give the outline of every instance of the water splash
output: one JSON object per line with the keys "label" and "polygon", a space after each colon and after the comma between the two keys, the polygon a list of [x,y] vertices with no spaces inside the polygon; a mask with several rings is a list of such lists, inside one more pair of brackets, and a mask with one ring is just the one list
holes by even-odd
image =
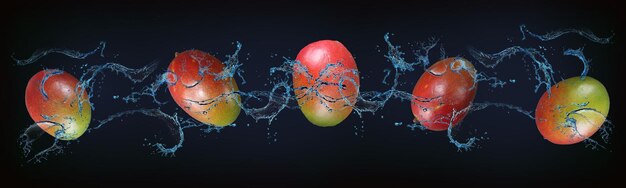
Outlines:
{"label": "water splash", "polygon": [[527,29],[526,25],[523,24],[518,27],[522,35],[522,40],[526,40],[526,33],[530,36],[545,42],[559,38],[564,35],[569,34],[576,34],[585,38],[593,42],[601,44],[608,44],[612,43],[612,39],[614,35],[614,32],[611,36],[603,38],[597,36],[592,32],[587,30],[575,29],[564,29],[548,32],[542,35],[534,33]]}
{"label": "water splash", "polygon": [[86,52],[81,52],[76,50],[68,49],[55,48],[44,50],[39,50],[34,52],[29,58],[25,59],[18,59],[14,57],[14,53],[11,57],[16,63],[17,66],[23,66],[31,64],[36,62],[40,59],[48,55],[56,53],[64,55],[74,59],[84,59],[99,52],[100,57],[104,57],[104,50],[106,47],[106,42],[101,41],[98,46],[94,49],[90,51]]}
{"label": "water splash", "polygon": [[[106,70],[116,73],[128,79],[135,84],[141,82],[156,69],[157,63],[155,62],[138,69],[133,69],[113,62],[100,65],[86,66],[88,65],[80,66],[84,69],[78,83],[74,89],[78,96],[74,101],[69,102],[73,104],[78,104],[78,112],[81,113],[84,103],[91,104],[92,110],[96,108],[90,101],[93,96],[93,86],[95,82],[95,78]],[[33,143],[43,136],[43,130],[36,124],[45,123],[54,126],[63,127],[54,133],[54,141],[51,145],[30,157],[27,162],[33,162],[37,163],[41,162],[51,155],[62,154],[65,147],[74,141],[63,141],[59,140],[67,135],[63,124],[49,121],[37,122],[29,126],[24,131],[21,135],[18,141],[24,153],[24,157],[28,157],[32,150]],[[63,54],[71,58],[78,59],[83,59],[98,52],[99,51],[101,56],[104,57],[103,53],[106,43],[102,41],[97,48],[89,52],[83,53],[75,50],[63,49],[52,49],[35,52],[30,58],[23,60],[14,59],[17,65],[22,66],[34,63],[45,56],[50,54],[57,53]],[[53,69],[48,71],[42,80],[42,87],[48,78],[64,71]],[[57,114],[40,114],[45,119],[49,119]],[[46,100],[48,99],[46,91],[41,87],[40,91]],[[87,95],[86,99],[82,98],[85,92]]]}
{"label": "water splash", "polygon": [[[384,39],[388,46],[388,51],[386,57],[394,66],[396,72],[391,89],[384,92],[371,92],[376,96],[387,96],[377,102],[378,107],[383,107],[386,101],[391,98],[397,98],[401,100],[410,100],[415,99],[421,101],[427,102],[436,98],[426,98],[419,96],[415,96],[410,93],[399,91],[395,89],[399,82],[399,78],[403,73],[413,71],[413,66],[423,65],[427,69],[425,65],[429,65],[430,61],[428,57],[428,51],[434,47],[432,41],[438,41],[431,38],[429,45],[421,45],[419,50],[414,50],[421,53],[413,53],[416,57],[417,61],[411,63],[407,62],[403,56],[405,53],[400,50],[400,46],[393,45],[390,41],[388,33]],[[534,119],[530,111],[525,110],[520,107],[503,103],[497,103],[486,102],[482,103],[474,103],[463,109],[453,110],[450,117],[443,116],[435,121],[448,122],[447,136],[451,144],[455,146],[458,151],[468,151],[472,148],[476,147],[478,141],[489,138],[485,136],[478,136],[470,137],[465,141],[460,141],[454,137],[454,129],[460,125],[453,126],[452,123],[461,113],[469,113],[482,110],[488,107],[495,107],[507,110],[513,110],[521,113],[529,118]],[[480,72],[476,71],[473,78],[474,88],[478,82],[488,82],[492,88],[502,87],[508,83],[492,76],[488,76],[486,72]],[[413,122],[405,125],[412,130],[426,130],[425,127],[414,120]],[[503,59],[505,53],[493,55],[481,54],[481,57],[485,57],[489,59]],[[494,67],[503,60],[497,60],[496,65],[484,63],[480,63],[494,69]],[[541,66],[551,73],[551,67],[548,65],[547,67]],[[395,122],[394,126],[401,126],[403,122]],[[461,66],[459,70],[471,71]],[[388,76],[382,80],[385,85]],[[446,53],[440,47],[440,53]],[[515,80],[510,80],[509,83],[515,83]],[[384,70],[389,75],[391,71]]]}
{"label": "water splash", "polygon": [[[50,70],[46,70],[44,75],[42,79],[40,84],[39,91],[46,101],[49,99],[47,92],[46,92],[44,87],[47,80],[51,77],[55,75],[63,74],[64,72],[60,70],[54,69]],[[45,118],[48,119],[50,118]]]}
{"label": "water splash", "polygon": [[586,136],[579,132],[579,129],[577,125],[577,120],[572,116],[576,116],[582,118],[582,120],[589,121],[588,117],[579,112],[594,112],[594,114],[602,116],[605,120],[599,129],[601,139],[604,144],[608,144],[610,136],[614,127],[611,121],[599,111],[593,108],[583,107],[585,106],[576,105],[580,108],[567,112],[566,115],[565,120],[563,124],[558,126],[562,128],[574,130],[574,135],[570,135],[573,137],[578,136],[584,138],[583,142],[585,143],[585,146],[590,148],[594,150],[599,149],[607,149],[601,142],[594,139]]}
{"label": "water splash", "polygon": [[[106,63],[102,65],[94,65],[85,70],[79,80],[79,83],[75,89],[75,91],[79,94],[78,99],[82,99],[83,91],[87,90],[87,94],[89,99],[93,97],[93,85],[95,82],[95,78],[105,70],[121,75],[129,80],[134,84],[140,83],[156,70],[158,63],[155,61],[145,66],[137,69],[129,68],[117,63]],[[79,110],[83,111],[82,110],[82,106],[84,101],[80,100],[78,104],[79,104]],[[91,104],[92,110],[95,110],[95,105]]]}
{"label": "water splash", "polygon": [[[389,32],[383,38],[388,50],[384,56],[393,68],[382,70],[385,75],[381,83],[390,87],[382,91],[363,91],[358,89],[360,85],[350,75],[360,75],[356,69],[342,69],[342,61],[330,62],[316,75],[311,74],[300,62],[284,57],[281,65],[269,69],[269,75],[273,77],[269,84],[273,86],[268,90],[246,91],[237,91],[223,94],[213,99],[197,102],[216,103],[238,94],[242,99],[236,102],[245,114],[256,121],[268,120],[267,137],[269,143],[278,141],[278,133],[269,126],[284,109],[299,110],[298,99],[302,99],[305,95],[312,95],[324,103],[329,110],[334,110],[328,104],[343,101],[347,104],[341,108],[351,107],[360,118],[366,113],[374,114],[385,107],[389,100],[411,101],[415,100],[426,102],[436,99],[416,96],[396,88],[404,83],[400,80],[402,75],[415,71],[417,67],[422,67],[425,72],[431,63],[429,57],[432,50],[438,45],[440,58],[445,59],[445,50],[437,38],[430,38],[427,42],[421,43],[411,52],[415,61],[408,61],[403,57],[407,54],[401,50],[401,46],[392,44]],[[129,110],[115,113],[102,120],[97,121],[96,126],[88,129],[89,134],[117,120],[130,116],[142,115],[163,120],[177,142],[171,144],[156,142],[147,144],[165,156],[172,156],[183,147],[185,130],[191,128],[201,128],[204,133],[219,132],[224,128],[198,122],[190,118],[164,112],[160,107],[167,102],[159,101],[157,95],[161,88],[175,84],[167,78],[177,76],[168,71],[152,76],[153,81],[124,97],[116,95],[112,99],[120,99],[129,104],[138,102],[144,97],[149,97],[158,108]],[[485,53],[472,48],[468,49],[469,53],[478,63],[487,68],[494,69],[501,63],[515,55],[521,55],[524,63],[529,59],[534,68],[535,94],[544,85],[547,91],[554,83],[554,72],[546,56],[541,50],[546,47],[533,48],[514,45],[495,53]],[[134,84],[140,84],[156,70],[158,63],[154,62],[135,70],[113,62],[85,67],[76,90],[80,94],[85,89],[89,99],[93,96],[93,87],[96,79],[106,71],[113,72],[129,80]],[[532,112],[517,106],[504,103],[476,102],[463,109],[455,109],[448,119],[450,123],[446,135],[451,143],[460,151],[467,151],[477,147],[479,141],[489,138],[485,135],[474,135],[464,140],[456,139],[455,131],[460,125],[452,126],[453,120],[463,113],[471,113],[491,107],[517,112],[533,120]],[[217,80],[234,78],[236,74],[245,85],[243,65],[238,59],[242,44],[237,42],[233,55],[227,55],[224,69],[218,73],[208,72],[206,68],[201,68],[199,75],[210,74]],[[82,59],[100,52],[100,56],[104,57],[104,49],[107,43],[101,42],[97,49],[87,52],[63,49],[53,49],[35,52],[30,58],[21,60],[13,58],[18,66],[32,64],[48,54],[59,53],[75,59]],[[589,32],[573,29],[550,32],[544,35],[540,35],[530,32],[523,24],[520,28],[523,41],[527,34],[542,41],[554,40],[568,33],[575,33],[597,43],[604,44],[610,43],[612,37],[600,38]],[[19,140],[25,156],[32,154],[32,143],[44,134],[35,124],[25,130]],[[50,155],[63,153],[64,148],[72,142],[55,140],[51,146],[33,155],[29,161],[41,162]],[[488,82],[491,88],[503,88],[506,84],[515,83],[514,79],[504,81],[486,72],[476,72],[473,83]],[[563,55],[576,56],[585,64],[581,79],[587,74],[590,61],[582,54],[583,48],[564,50]],[[294,74],[304,75],[313,86],[293,88],[291,81]],[[613,124],[608,119],[600,130],[601,139],[607,144]],[[417,122],[405,123],[397,120],[393,125],[407,127],[412,130],[427,130]],[[336,87],[340,97],[326,95],[319,90],[325,87]],[[357,88],[358,95],[344,95],[343,90],[347,85]],[[597,140],[584,139],[588,146],[594,148],[604,148]],[[355,126],[355,135],[363,137],[365,122]],[[332,82],[319,79],[324,77],[334,78]],[[252,104],[262,104],[257,106]]]}
{"label": "water splash", "polygon": [[[540,50],[531,47],[511,46],[499,52],[490,54],[482,52],[473,48],[468,49],[471,55],[483,65],[488,68],[494,68],[505,60],[510,58],[515,55],[522,54],[524,63],[528,57],[533,64],[535,80],[537,81],[535,88],[535,93],[543,84],[548,92],[551,86],[556,83],[554,79],[554,72],[551,65],[548,61],[545,54]],[[520,25],[519,28],[522,35],[522,40],[526,40],[526,34],[545,42],[559,38],[566,34],[573,33],[584,37],[593,42],[601,44],[610,44],[613,36],[602,38],[598,37],[592,32],[584,30],[572,29],[565,29],[549,32],[542,35],[536,34],[528,30],[525,25]],[[565,50],[563,54],[577,57],[584,63],[584,68],[581,74],[581,78],[583,78],[587,75],[590,60],[586,59],[582,52],[583,48],[578,49],[571,49]],[[546,49],[542,46],[539,46],[540,49]]]}
{"label": "water splash", "polygon": [[[535,86],[535,94],[541,86],[545,86],[547,93],[555,82],[554,77],[554,71],[546,56],[542,51],[535,48],[516,46],[511,46],[499,52],[491,54],[479,51],[474,48],[468,48],[470,55],[485,67],[493,69],[506,59],[510,59],[512,56],[521,54],[525,63],[527,59],[531,61],[534,69],[534,77],[537,82]],[[520,29],[525,40],[525,33],[544,41],[553,40],[569,33],[575,33],[597,43],[604,44],[610,43],[612,36],[607,38],[600,38],[588,31],[569,29],[552,32],[544,35],[538,35],[528,31],[523,24]],[[484,109],[488,107],[496,107],[518,112],[533,120],[534,118],[530,111],[525,110],[520,107],[503,103],[475,103],[464,109],[458,110],[454,110],[449,122],[457,118],[458,114],[467,113]],[[390,43],[388,35],[386,35],[385,40],[389,46],[389,50],[388,54],[394,54],[385,56],[392,61],[399,62],[398,65],[405,65],[406,70],[413,71],[413,66],[421,64],[425,65],[429,64],[420,62],[429,60],[422,54],[415,54],[420,61],[412,63],[407,63],[403,57],[404,53],[399,50],[399,46],[395,46]],[[456,146],[459,151],[467,151],[476,146],[476,143],[485,137],[471,137],[462,142],[454,138],[452,122],[449,124],[447,134],[451,144]],[[585,57],[583,53],[583,48],[577,49],[568,49],[563,52],[564,55],[574,56],[579,58],[583,62],[584,68],[580,77],[584,79],[588,71],[590,60]],[[484,71],[476,74],[475,82],[484,81],[490,81],[489,85],[493,88],[499,87],[502,88],[507,82],[501,80],[496,77],[489,77]],[[612,124],[607,119],[600,130],[603,141],[607,141],[612,129]],[[585,141],[586,145],[594,149],[599,148],[604,148],[596,141],[588,137]],[[382,83],[386,84],[391,71],[385,69],[386,75]],[[515,83],[515,79],[510,79],[509,83]],[[395,125],[400,126],[403,122],[396,122]],[[444,54],[446,52],[441,48],[440,53]],[[419,127],[419,124],[408,124],[410,125]],[[540,49],[546,49],[545,47],[539,46]]]}
{"label": "water splash", "polygon": [[99,129],[106,124],[115,120],[128,116],[132,115],[139,114],[160,119],[166,122],[166,124],[171,131],[174,136],[177,136],[177,143],[170,147],[166,147],[166,144],[160,143],[154,143],[149,145],[156,147],[161,154],[165,156],[174,156],[174,153],[180,148],[182,148],[184,140],[184,133],[183,129],[185,128],[202,126],[202,124],[189,119],[185,119],[179,118],[176,114],[172,115],[163,112],[159,109],[139,109],[135,110],[130,110],[114,114],[103,120],[100,120],[96,126],[87,130],[90,133],[95,130]]}
{"label": "water splash", "polygon": [[[22,133],[18,139],[18,143],[22,149],[24,157],[28,157],[32,150],[33,143],[45,133],[38,125],[37,123],[33,123]],[[58,154],[62,153],[62,146],[59,145],[58,139],[55,139],[53,144],[49,147],[33,155],[27,162],[39,163],[46,159],[50,154]]]}
{"label": "water splash", "polygon": [[583,64],[583,70],[581,73],[581,79],[583,79],[584,80],[588,72],[591,60],[586,58],[585,57],[583,53],[584,48],[581,48],[577,49],[568,49],[563,52],[564,55],[574,56],[580,59]]}
{"label": "water splash", "polygon": [[[458,151],[468,151],[477,146],[477,142],[488,138],[485,136],[475,137],[469,137],[466,141],[462,142],[454,138],[453,133],[454,126],[453,126],[452,122],[457,118],[459,114],[465,113],[469,113],[482,110],[491,107],[493,107],[517,112],[533,120],[536,118],[532,115],[532,111],[525,110],[521,107],[509,104],[503,103],[481,102],[483,103],[474,103],[467,107],[463,109],[459,110],[453,110],[451,118],[447,131],[447,135],[450,142],[456,146]],[[486,135],[487,132],[483,133]],[[459,124],[455,126],[460,126]]]}
{"label": "water splash", "polygon": [[[540,88],[543,84],[548,92],[552,85],[556,83],[554,79],[554,72],[551,65],[548,60],[542,52],[534,48],[525,48],[518,46],[513,46],[503,50],[499,52],[490,54],[479,51],[473,48],[469,48],[470,55],[485,67],[493,69],[501,63],[506,59],[510,58],[515,55],[520,54],[528,58],[532,61],[534,70],[534,77],[537,82],[534,92],[537,93]],[[523,59],[525,63],[525,59]]]}

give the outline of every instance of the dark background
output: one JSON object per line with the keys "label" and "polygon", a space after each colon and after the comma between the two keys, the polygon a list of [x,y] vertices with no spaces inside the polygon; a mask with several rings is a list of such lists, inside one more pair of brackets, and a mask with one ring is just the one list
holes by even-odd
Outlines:
{"label": "dark background", "polygon": [[[592,185],[618,183],[623,176],[625,135],[622,121],[623,105],[622,72],[625,16],[618,3],[592,2],[451,2],[445,1],[423,2],[323,2],[311,1],[270,3],[235,1],[203,3],[179,1],[166,2],[102,3],[38,3],[28,1],[3,6],[5,49],[1,54],[6,63],[3,95],[5,116],[2,120],[2,182],[17,183],[27,186],[42,185],[71,186],[118,184],[129,186],[168,185],[207,186],[211,185],[234,186],[312,185],[377,186],[404,185],[415,186],[468,185],[509,183],[516,185]],[[341,41],[354,54],[361,76],[362,91],[383,91],[389,87],[381,83],[385,69],[393,67],[383,56],[387,49],[382,36],[387,32],[395,33],[391,40],[408,54],[406,58],[413,61],[408,44],[434,37],[440,38],[448,56],[462,56],[474,61],[466,50],[469,45],[488,52],[496,52],[513,45],[528,47],[546,46],[557,81],[579,75],[583,65],[575,58],[560,55],[565,48],[585,47],[585,55],[593,61],[589,75],[602,81],[611,96],[611,108],[608,117],[617,125],[606,150],[592,150],[581,144],[560,147],[542,139],[533,120],[515,112],[492,108],[470,114],[461,126],[459,139],[486,131],[490,139],[479,142],[480,147],[468,152],[458,152],[442,132],[412,131],[408,128],[393,126],[394,122],[410,122],[412,116],[408,102],[393,100],[375,115],[367,114],[361,119],[354,113],[337,127],[321,128],[311,125],[298,110],[284,110],[270,126],[272,135],[276,130],[278,142],[268,140],[267,121],[256,122],[242,113],[236,122],[240,126],[227,128],[220,133],[205,134],[200,129],[187,129],[185,145],[172,157],[161,157],[143,140],[173,143],[161,120],[139,115],[112,122],[101,129],[84,135],[60,156],[52,156],[41,164],[26,164],[16,138],[32,122],[24,105],[24,89],[30,77],[44,68],[57,68],[65,70],[79,77],[81,72],[78,66],[84,64],[95,65],[112,61],[131,67],[141,67],[154,60],[160,61],[158,72],[164,71],[176,52],[194,48],[213,53],[220,59],[234,51],[234,40],[244,45],[240,56],[248,83],[238,87],[244,91],[268,89],[269,68],[280,65],[282,56],[294,58],[301,47],[316,40],[332,39]],[[475,102],[503,102],[533,110],[545,88],[534,94],[535,81],[518,55],[493,70],[475,64],[478,69],[505,80],[516,79],[517,83],[494,89],[481,82]],[[154,76],[133,89],[131,82],[107,71],[96,84],[92,124],[114,113],[129,109],[159,107],[146,98],[136,104],[128,104],[112,99],[113,94],[123,96],[152,81]],[[606,45],[596,44],[576,35],[569,35],[554,41],[541,43],[532,39],[520,41],[519,24],[526,24],[531,31],[542,33],[562,28],[586,28],[603,37],[615,34],[614,43]],[[58,47],[87,51],[95,48],[99,41],[107,41],[106,58],[94,56],[84,60],[70,59],[61,55],[51,55],[30,66],[15,66],[10,57],[27,58],[34,50]],[[409,92],[423,71],[417,70],[400,78],[405,84],[398,88]],[[166,112],[186,115],[172,102],[160,107]],[[163,101],[170,101],[169,93],[162,87],[157,97]],[[437,61],[440,55],[437,47],[431,54],[431,62]],[[364,136],[354,134],[355,128],[364,125]],[[44,134],[43,144],[50,141]]]}

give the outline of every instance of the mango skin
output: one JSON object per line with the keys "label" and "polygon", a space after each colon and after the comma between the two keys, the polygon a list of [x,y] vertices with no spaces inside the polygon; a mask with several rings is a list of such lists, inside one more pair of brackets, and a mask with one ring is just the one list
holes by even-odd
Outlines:
{"label": "mango skin", "polygon": [[[610,103],[608,92],[602,83],[591,77],[587,76],[583,79],[580,77],[575,77],[564,80],[558,83],[550,88],[550,94],[545,91],[538,103],[535,114],[537,127],[542,136],[547,140],[555,144],[562,145],[568,145],[578,143],[590,137],[597,132],[604,122],[609,111]],[[568,113],[570,119],[574,119],[568,122]]]}
{"label": "mango skin", "polygon": [[[90,123],[91,117],[91,105],[89,101],[89,97],[86,92],[81,86],[77,88],[78,80],[70,74],[60,70],[52,69],[47,69],[39,72],[30,79],[27,85],[25,93],[25,102],[27,110],[30,116],[40,128],[50,135],[61,140],[74,140],[80,137],[87,129]],[[82,95],[77,95],[77,92],[82,92]]]}
{"label": "mango skin", "polygon": [[221,127],[232,124],[237,118],[241,110],[239,104],[240,96],[234,92],[238,91],[238,87],[235,81],[232,77],[227,77],[223,79],[216,79],[222,72],[225,66],[219,59],[207,53],[197,50],[188,50],[180,53],[176,53],[175,57],[169,65],[167,79],[169,92],[176,103],[188,114],[193,118],[203,123]]}
{"label": "mango skin", "polygon": [[[477,91],[476,74],[476,70],[471,62],[461,57],[454,57],[441,60],[430,66],[422,75],[417,82],[412,93],[416,98],[412,99],[411,104],[411,109],[416,121],[417,121],[426,128],[432,131],[442,131],[447,130],[450,125],[455,126],[467,115],[468,111],[464,110],[471,105],[475,97]],[[454,111],[461,111],[454,119],[450,122]]]}
{"label": "mango skin", "polygon": [[[332,127],[337,125],[347,118],[352,111],[358,95],[358,88],[360,84],[359,77],[355,60],[352,55],[342,43],[332,40],[322,40],[308,44],[298,53],[296,60],[301,63],[293,66],[293,88],[300,108],[306,119],[316,126],[323,127]],[[343,88],[335,85],[325,85],[316,87],[316,79],[319,82],[334,83],[338,84],[340,81],[340,77],[344,77]],[[336,64],[341,62],[341,66],[331,68],[323,75],[319,74],[329,64]],[[314,91],[299,89],[304,87],[309,88],[315,88]],[[324,100],[317,95],[315,91],[328,99]],[[347,101],[343,99],[342,95],[347,97]],[[305,68],[309,75],[303,71]],[[341,76],[334,76],[331,74],[336,74]]]}

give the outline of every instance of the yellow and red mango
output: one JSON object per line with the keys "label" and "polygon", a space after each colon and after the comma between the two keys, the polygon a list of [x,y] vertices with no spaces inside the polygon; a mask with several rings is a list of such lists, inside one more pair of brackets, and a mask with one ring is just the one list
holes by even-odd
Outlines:
{"label": "yellow and red mango", "polygon": [[35,122],[41,128],[47,133],[61,140],[74,140],[81,136],[87,129],[91,120],[91,105],[87,94],[82,87],[77,87],[78,81],[73,75],[60,70],[50,69],[48,70],[43,70],[34,75],[28,82],[25,93],[25,99],[26,107],[30,116]]}
{"label": "yellow and red mango", "polygon": [[[293,81],[293,88],[301,110],[307,119],[316,126],[325,127],[335,126],[348,117],[352,110],[358,96],[359,79],[357,66],[353,57],[346,47],[341,43],[337,41],[327,40],[322,40],[310,44],[304,47],[299,53],[296,58],[299,64],[294,64]],[[338,66],[333,66],[324,71],[330,63]]]}
{"label": "yellow and red mango", "polygon": [[236,92],[239,89],[233,77],[221,76],[224,70],[224,64],[217,58],[207,53],[197,50],[188,50],[181,53],[177,53],[169,66],[167,78],[169,92],[176,103],[188,114],[195,119],[203,123],[218,126],[226,126],[234,122],[238,116],[241,110],[239,105],[240,97]]}
{"label": "yellow and red mango", "polygon": [[565,145],[574,144],[582,141],[592,136],[601,126],[604,122],[608,113],[610,103],[608,93],[602,83],[592,77],[586,76],[585,78],[575,77],[564,80],[551,87],[549,92],[544,92],[537,105],[535,115],[535,120],[539,131],[543,137],[554,144]]}
{"label": "yellow and red mango", "polygon": [[457,112],[462,111],[452,121],[453,127],[464,118],[468,111],[464,109],[470,106],[476,94],[476,85],[475,81],[476,75],[476,71],[474,67],[468,60],[458,57],[455,58],[448,58],[437,62],[428,68],[421,76],[416,84],[412,93],[415,97],[412,99],[411,106],[412,112],[417,121],[429,130],[438,131],[446,130],[449,126],[453,111]]}

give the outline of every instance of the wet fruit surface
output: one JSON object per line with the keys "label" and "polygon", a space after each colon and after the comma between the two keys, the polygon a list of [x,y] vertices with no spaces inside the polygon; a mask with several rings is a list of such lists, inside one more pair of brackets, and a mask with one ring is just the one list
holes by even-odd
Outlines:
{"label": "wet fruit surface", "polygon": [[240,96],[234,92],[238,91],[238,87],[233,77],[223,76],[224,65],[220,60],[209,54],[198,50],[189,50],[181,53],[177,53],[169,66],[167,78],[169,92],[177,104],[188,114],[195,119],[203,123],[218,126],[225,126],[234,122],[241,111],[238,101],[240,101]]}
{"label": "wet fruit surface", "polygon": [[334,126],[346,119],[351,112],[358,96],[359,78],[356,64],[354,59],[346,47],[341,43],[337,41],[327,40],[322,40],[310,44],[304,47],[297,56],[296,60],[300,63],[294,64],[293,85],[298,102],[302,112],[309,121],[318,126],[325,127]]}
{"label": "wet fruit surface", "polygon": [[[462,58],[457,57],[455,58],[449,58],[439,61],[428,68],[422,75],[416,84],[412,93],[415,97],[411,103],[412,112],[417,121],[429,130],[438,131],[446,130],[450,124],[450,120],[454,111],[458,112],[468,107],[472,102],[476,94],[476,82],[475,84],[476,71],[471,63],[467,60]],[[453,127],[465,117],[468,111],[463,111],[452,120]]]}
{"label": "wet fruit surface", "polygon": [[551,87],[549,92],[545,92],[540,99],[536,109],[535,120],[539,131],[544,138],[553,143],[563,145],[578,143],[592,136],[601,127],[605,120],[608,113],[610,104],[608,94],[606,88],[597,80],[591,77],[587,76],[583,79],[580,77],[575,77],[564,80]]}
{"label": "wet fruit surface", "polygon": [[30,116],[37,124],[41,128],[47,133],[61,140],[73,140],[78,138],[85,132],[89,125],[91,118],[91,107],[87,93],[81,87],[77,87],[78,81],[75,77],[63,71],[54,69],[49,69],[38,72],[30,79],[26,87],[25,98],[26,107]]}

